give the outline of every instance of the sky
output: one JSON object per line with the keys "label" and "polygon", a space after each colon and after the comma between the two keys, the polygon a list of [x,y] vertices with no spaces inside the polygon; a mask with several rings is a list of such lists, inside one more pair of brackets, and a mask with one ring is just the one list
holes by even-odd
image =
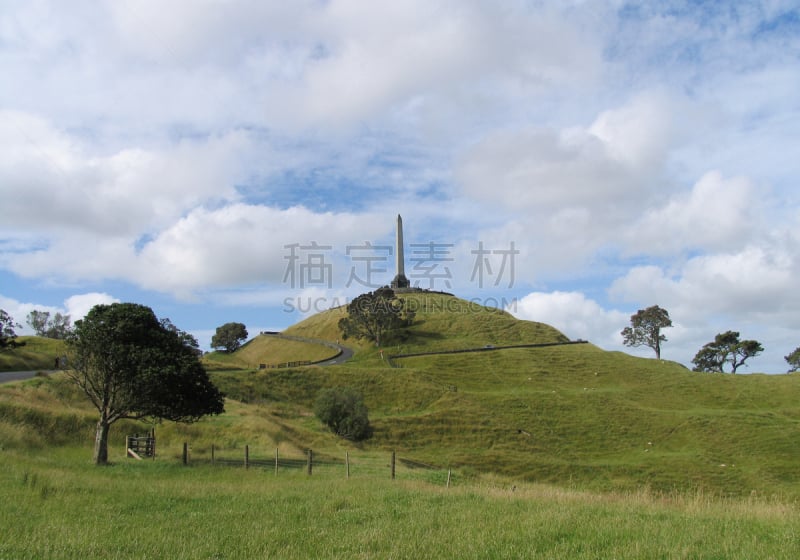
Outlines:
{"label": "sky", "polygon": [[718,333],[733,330],[762,343],[766,351],[749,361],[745,372],[783,373],[789,368],[783,358],[800,345],[800,190],[800,9],[795,1],[703,2],[396,0],[170,0],[0,0],[0,306],[23,325],[34,308],[82,317],[95,303],[140,302],[196,336],[206,350],[216,327],[232,321],[245,323],[250,333],[280,329],[392,280],[396,215],[404,217],[406,275],[415,284],[507,310],[522,319],[541,321],[604,348],[653,357],[652,349],[624,347],[620,333],[637,310],[658,304],[672,316],[661,357],[692,367],[691,358]]}

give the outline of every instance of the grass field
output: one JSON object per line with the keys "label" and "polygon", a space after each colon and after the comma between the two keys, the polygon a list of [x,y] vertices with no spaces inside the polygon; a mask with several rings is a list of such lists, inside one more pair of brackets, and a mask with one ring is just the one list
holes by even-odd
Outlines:
{"label": "grass field", "polygon": [[63,447],[37,453],[1,451],[4,467],[0,473],[1,525],[0,558],[28,559],[143,558],[205,559],[214,558],[572,558],[659,558],[794,559],[800,551],[796,506],[760,498],[719,500],[702,495],[662,495],[643,490],[633,493],[596,494],[535,484],[511,484],[503,479],[481,478],[449,487],[415,479],[366,477],[345,478],[340,468],[317,469],[310,478],[302,470],[282,471],[276,476],[271,470],[204,466],[184,467],[175,461],[123,461],[105,469],[92,466],[87,461],[88,448]]}

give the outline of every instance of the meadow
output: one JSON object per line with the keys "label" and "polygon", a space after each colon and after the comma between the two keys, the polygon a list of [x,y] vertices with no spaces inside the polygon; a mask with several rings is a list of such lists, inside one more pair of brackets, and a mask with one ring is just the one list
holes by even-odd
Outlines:
{"label": "meadow", "polygon": [[310,477],[302,470],[249,469],[203,465],[185,467],[172,457],[150,461],[123,460],[102,469],[88,463],[89,447],[62,447],[35,452],[1,451],[4,467],[0,473],[0,532],[0,558],[28,559],[145,558],[203,559],[266,558],[574,558],[724,558],[728,559],[795,558],[800,551],[797,506],[763,498],[725,499],[697,494],[662,494],[643,489],[630,493],[594,493],[539,484],[515,483],[496,477],[476,477],[447,487],[399,472],[396,481],[373,473],[345,478],[340,467],[317,468]]}

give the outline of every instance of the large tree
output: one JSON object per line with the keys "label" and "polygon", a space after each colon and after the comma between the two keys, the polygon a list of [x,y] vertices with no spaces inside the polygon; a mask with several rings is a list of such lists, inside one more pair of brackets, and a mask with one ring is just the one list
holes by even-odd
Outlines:
{"label": "large tree", "polygon": [[731,364],[731,373],[735,374],[738,368],[745,364],[746,360],[759,354],[764,350],[761,344],[754,340],[740,340],[740,332],[726,331],[715,336],[715,340],[704,345],[698,352],[692,361],[695,365],[694,371],[707,372],[723,372],[726,364]]}
{"label": "large tree", "polygon": [[672,322],[667,311],[656,305],[642,310],[638,310],[637,313],[631,316],[631,326],[624,328],[621,333],[623,337],[623,343],[628,346],[634,347],[641,346],[646,346],[652,348],[655,352],[657,360],[661,358],[661,343],[667,341],[666,336],[661,333],[661,330],[672,326]]}
{"label": "large tree", "polygon": [[233,322],[229,322],[217,328],[215,333],[212,337],[211,343],[211,347],[229,353],[233,352],[238,349],[243,341],[247,340],[248,334],[246,327],[243,323]]}
{"label": "large tree", "polygon": [[110,425],[123,418],[193,422],[208,414],[218,414],[224,412],[224,396],[212,383],[198,357],[196,340],[190,335],[178,329],[167,320],[160,321],[149,307],[132,303],[115,303],[108,305],[96,305],[82,320],[76,321],[74,330],[66,338],[73,368],[66,373],[84,392],[100,414],[96,429],[94,460],[96,464],[106,464],[108,460],[108,436]]}
{"label": "large tree", "polygon": [[347,305],[347,316],[338,321],[338,326],[345,339],[352,337],[358,339],[367,339],[379,346],[387,333],[411,324],[415,314],[406,308],[405,300],[396,297],[395,292],[387,286],[357,297]]}
{"label": "large tree", "polygon": [[4,310],[0,308],[0,350],[8,348],[13,348],[20,345],[20,344],[16,342],[17,335],[15,329],[21,328],[21,325],[15,322],[13,318]]}

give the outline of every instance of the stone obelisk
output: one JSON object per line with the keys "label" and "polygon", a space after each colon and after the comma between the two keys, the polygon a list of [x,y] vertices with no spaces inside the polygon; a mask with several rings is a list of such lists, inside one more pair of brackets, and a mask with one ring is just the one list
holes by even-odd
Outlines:
{"label": "stone obelisk", "polygon": [[404,273],[404,247],[403,242],[402,219],[399,213],[397,217],[396,234],[396,275],[391,284],[391,288],[396,289],[404,289],[410,287],[410,283]]}

